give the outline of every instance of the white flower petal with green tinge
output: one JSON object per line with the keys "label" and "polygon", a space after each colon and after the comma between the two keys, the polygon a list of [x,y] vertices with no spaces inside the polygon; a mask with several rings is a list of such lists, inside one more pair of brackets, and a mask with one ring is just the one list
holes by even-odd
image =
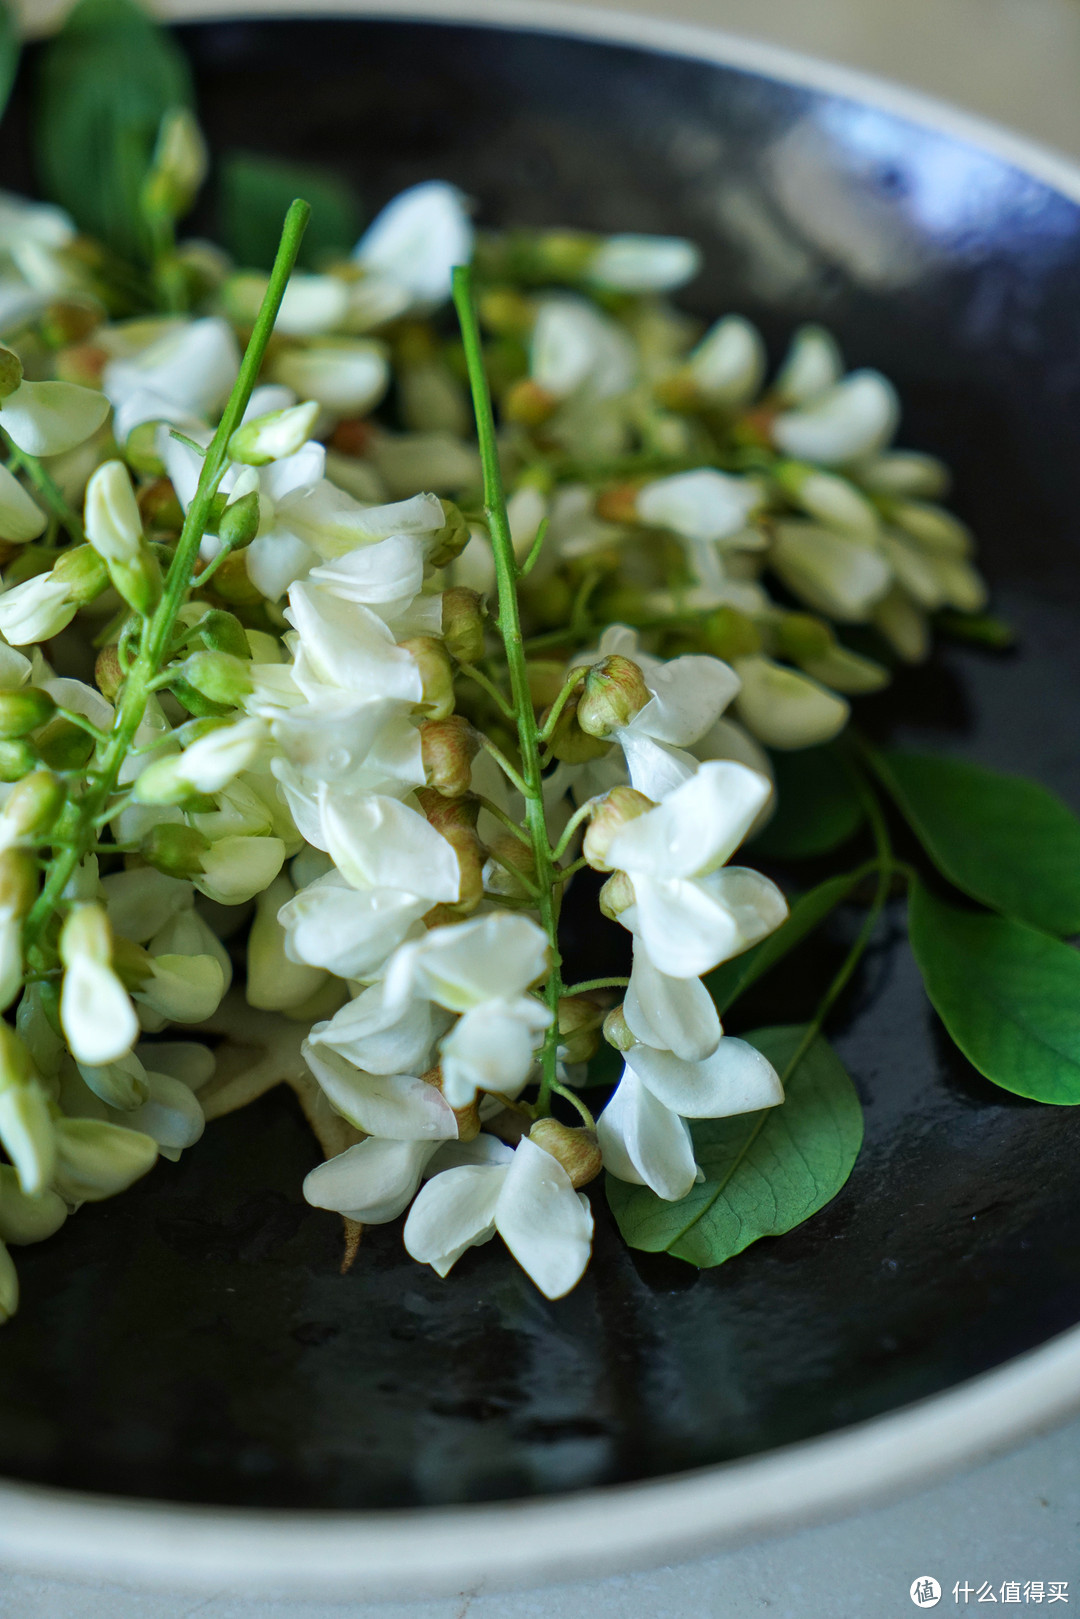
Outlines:
{"label": "white flower petal with green tinge", "polygon": [[139,1023],[131,1000],[113,969],[84,957],[79,957],[64,973],[60,1004],[60,1020],[71,1051],[76,1060],[92,1066],[103,1066],[125,1056],[134,1045],[139,1033]]}
{"label": "white flower petal with green tinge", "polygon": [[174,1151],[186,1149],[199,1140],[205,1130],[205,1119],[200,1105],[191,1088],[180,1080],[164,1073],[150,1071],[146,1076],[150,1086],[150,1099],[140,1107],[125,1114],[120,1122],[151,1137],[160,1147]]}
{"label": "white flower petal with green tinge", "polygon": [[283,350],[271,364],[274,380],[290,388],[301,398],[314,401],[335,413],[363,415],[381,400],[389,384],[390,372],[385,346],[369,339],[357,339],[331,346],[319,346]]}
{"label": "white flower petal with green tinge", "polygon": [[697,274],[701,264],[701,251],[695,243],[683,238],[626,233],[609,237],[590,261],[587,274],[589,282],[595,285],[625,292],[666,292],[682,286]]}
{"label": "white flower petal with green tinge", "polygon": [[520,1142],[504,1179],[495,1210],[495,1225],[514,1258],[549,1299],[561,1298],[575,1286],[589,1263],[594,1218],[587,1199],[576,1193],[565,1170],[552,1156],[526,1138]]}
{"label": "white flower petal with green tinge", "polygon": [[223,905],[243,904],[262,892],[277,876],[285,859],[286,847],[282,839],[265,836],[238,836],[223,838],[214,843],[203,857],[203,871],[192,879],[196,887],[207,897]]}
{"label": "white flower petal with green tinge", "polygon": [[870,491],[900,498],[935,499],[947,493],[951,481],[948,468],[935,457],[918,452],[896,450],[884,452],[861,463],[854,471],[860,483]]}
{"label": "white flower petal with green tinge", "polygon": [[766,746],[786,750],[814,746],[830,740],[842,730],[851,714],[848,703],[807,676],[757,654],[736,660],[735,666],[742,681],[742,688],[735,702],[737,718]]}
{"label": "white flower petal with green tinge", "polygon": [[407,1252],[418,1262],[430,1265],[443,1278],[467,1249],[484,1243],[495,1235],[495,1211],[509,1169],[495,1166],[462,1166],[446,1170],[429,1180],[416,1197],[404,1227],[403,1239]]}
{"label": "white flower petal with green tinge", "polygon": [[142,521],[127,467],[120,460],[111,460],[98,467],[88,482],[85,499],[85,526],[87,540],[104,560],[119,563],[131,563],[137,557],[142,536]]}
{"label": "white flower petal with green tinge", "polygon": [[638,363],[636,349],[628,332],[584,299],[573,295],[554,295],[540,302],[531,340],[530,375],[535,384],[559,400],[585,388],[595,399],[614,397],[627,391],[635,379]]}
{"label": "white flower petal with green tinge", "polygon": [[648,1186],[657,1196],[669,1201],[678,1201],[690,1192],[698,1175],[689,1130],[683,1119],[654,1096],[629,1066],[597,1122],[597,1137],[606,1170],[628,1184]]}
{"label": "white flower petal with green tinge", "polygon": [[452,1011],[464,1012],[492,997],[514,998],[546,974],[548,966],[548,943],[544,931],[528,916],[494,913],[456,925],[431,929],[423,939],[404,947],[386,969],[386,994],[388,1003],[399,1004],[413,994],[423,994]]}
{"label": "white flower petal with green tinge", "polygon": [[384,1139],[430,1141],[456,1138],[458,1132],[455,1114],[437,1089],[422,1079],[409,1073],[371,1074],[356,1067],[336,1051],[304,1041],[301,1054],[334,1110],[363,1132]]}
{"label": "white flower petal with green tinge", "polygon": [[828,466],[845,464],[876,453],[891,439],[899,418],[899,401],[891,382],[875,370],[862,370],[851,373],[824,393],[815,396],[804,408],[781,414],[773,423],[772,434],[776,446],[791,457]]}
{"label": "white flower petal with green tinge", "polygon": [[150,940],[147,947],[152,956],[157,957],[170,955],[187,956],[212,956],[221,967],[224,983],[223,988],[227,991],[232,981],[233,970],[231,957],[218,935],[194,906],[191,905],[176,912]]}
{"label": "white flower petal with green tinge", "polygon": [[197,1092],[207,1084],[215,1073],[216,1059],[213,1051],[207,1046],[195,1041],[142,1042],[137,1053],[144,1064],[154,1071],[181,1081],[193,1092]]}
{"label": "white flower petal with green tinge", "polygon": [[262,751],[268,736],[266,724],[257,718],[249,718],[216,728],[193,742],[180,757],[177,773],[197,792],[214,795],[227,787],[233,778],[253,765]]}
{"label": "white flower petal with green tinge", "polygon": [[157,1143],[144,1133],[111,1122],[85,1118],[67,1118],[56,1121],[57,1157],[56,1188],[69,1203],[102,1201],[126,1189],[150,1170],[158,1158]]}
{"label": "white flower petal with green tinge", "polygon": [[669,795],[662,804],[624,825],[612,839],[607,852],[607,867],[656,878],[669,879],[701,875],[721,865],[736,850],[772,792],[771,782],[733,761],[715,761],[700,765],[695,775]]}
{"label": "white flower petal with green tinge", "polygon": [[551,1011],[529,996],[508,999],[490,999],[464,1013],[440,1044],[444,1096],[453,1108],[470,1105],[478,1090],[495,1091],[513,1098],[525,1085],[533,1066],[537,1039],[551,1022]]}
{"label": "white flower petal with green tinge", "polygon": [[636,1045],[624,1054],[627,1063],[657,1099],[678,1114],[688,1118],[714,1118],[732,1116],[778,1105],[785,1097],[774,1067],[750,1043],[725,1035],[711,1055],[698,1062],[686,1062],[670,1052],[659,1051],[645,1045]]}
{"label": "white flower petal with green tinge", "polygon": [[452,268],[470,262],[474,238],[465,195],[457,188],[442,181],[427,181],[402,191],[385,206],[368,227],[354,249],[353,258],[371,274],[407,291],[414,305],[435,306],[450,297]]}
{"label": "white flower petal with green tinge", "polygon": [[796,331],[774,385],[775,394],[788,405],[799,406],[807,404],[828,391],[839,381],[843,373],[843,360],[835,340],[827,330],[817,325],[804,325]]}
{"label": "white flower petal with green tinge", "polygon": [[44,531],[46,523],[46,514],[6,467],[0,466],[0,538],[20,544],[35,538]]}
{"label": "white flower petal with green tinge", "polygon": [[673,978],[657,970],[644,949],[635,945],[633,965],[623,1007],[626,1022],[637,1040],[657,1049],[670,1051],[684,1061],[701,1061],[716,1049],[722,1034],[721,1022],[711,995],[698,978]]}
{"label": "white flower petal with green tinge", "polygon": [[375,973],[403,940],[411,927],[430,907],[429,900],[395,890],[374,890],[359,892],[344,883],[336,871],[305,888],[281,908],[278,918],[287,933],[286,952],[292,960],[326,968],[339,977],[364,979]]}
{"label": "white flower petal with green tinge", "polygon": [[284,874],[279,874],[256,899],[256,912],[248,938],[245,997],[249,1005],[263,1010],[291,1012],[303,1005],[327,983],[324,969],[293,961],[286,953],[286,933],[278,919],[278,912],[294,895],[293,885]]}
{"label": "white flower petal with green tinge", "polygon": [[638,492],[636,506],[638,521],[668,529],[688,540],[713,542],[729,538],[745,529],[748,517],[762,502],[762,491],[753,481],[708,468],[701,468],[648,483]]}
{"label": "white flower petal with green tinge", "polygon": [[844,537],[825,528],[802,522],[781,522],[777,524],[768,563],[786,585],[810,607],[842,622],[866,622],[874,605],[886,594],[892,581],[891,558],[855,540]]}
{"label": "white flower petal with green tinge", "polygon": [[0,403],[0,424],[18,448],[33,456],[44,457],[61,454],[74,448],[92,436],[102,425],[109,413],[109,401],[98,390],[60,381],[24,382]]}
{"label": "white flower petal with green tinge", "polygon": [[875,507],[846,479],[821,470],[811,470],[790,490],[795,503],[828,527],[854,540],[873,545],[880,533],[880,521]]}
{"label": "white flower petal with green tinge", "polygon": [[411,1201],[419,1185],[423,1170],[438,1143],[426,1141],[393,1141],[371,1137],[318,1166],[308,1174],[303,1183],[303,1196],[313,1206],[332,1210],[365,1224],[386,1223],[398,1217]]}
{"label": "white flower petal with green tinge", "polygon": [[152,958],[150,978],[135,992],[134,999],[170,1021],[182,1023],[198,1023],[213,1015],[221,1001],[226,986],[221,963],[212,955],[191,956],[162,954]]}
{"label": "white flower petal with green tinge", "polygon": [[764,343],[758,330],[741,316],[733,315],[723,318],[714,325],[691,354],[689,364],[690,373],[701,392],[718,405],[734,408],[746,404],[758,391],[764,376],[766,360]]}

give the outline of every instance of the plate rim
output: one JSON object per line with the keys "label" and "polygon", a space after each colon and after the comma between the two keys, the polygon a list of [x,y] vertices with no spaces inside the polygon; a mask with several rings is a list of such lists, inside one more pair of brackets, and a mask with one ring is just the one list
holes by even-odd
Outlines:
{"label": "plate rim", "polygon": [[[202,1506],[107,1496],[0,1479],[0,1565],[75,1576],[137,1580],[148,1584],[200,1588],[242,1585],[246,1591],[372,1598],[451,1595],[474,1588],[562,1582],[682,1558],[844,1516],[982,1462],[1056,1425],[1080,1408],[1080,1324],[992,1370],[884,1415],[751,1457],[635,1483],[503,1503],[382,1511],[309,1511]],[[308,7],[293,0],[157,0],[156,15],[177,24],[262,18],[348,18],[470,25],[625,45],[730,67],[872,106],[994,156],[1080,205],[1080,166],[1061,153],[975,114],[876,75],[732,32],[561,0],[321,0]],[[54,22],[37,14],[26,31],[31,36],[49,33]]]}

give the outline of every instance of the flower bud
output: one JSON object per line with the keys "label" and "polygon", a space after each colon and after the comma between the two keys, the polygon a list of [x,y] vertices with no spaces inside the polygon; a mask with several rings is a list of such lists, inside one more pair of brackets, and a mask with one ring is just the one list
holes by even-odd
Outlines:
{"label": "flower bud", "polygon": [[[229,653],[235,658],[251,662],[252,652],[247,633],[237,617],[229,611],[213,609],[201,616],[196,622],[197,637],[208,651]],[[277,644],[275,640],[272,645],[276,652]]]}
{"label": "flower bud", "polygon": [[594,505],[595,515],[605,521],[617,523],[634,523],[638,520],[637,501],[640,484],[627,482],[608,488],[597,495]]}
{"label": "flower bud", "polygon": [[23,377],[23,365],[18,355],[10,349],[0,345],[0,400],[10,396],[21,384]]}
{"label": "flower bud", "polygon": [[459,896],[456,901],[436,906],[424,916],[425,925],[431,927],[451,922],[474,911],[484,898],[483,876],[484,852],[475,829],[480,807],[476,800],[467,796],[448,798],[429,788],[422,788],[415,794],[421,811],[429,822],[451,845],[457,857],[460,876]]}
{"label": "flower bud", "polygon": [[8,847],[0,851],[0,911],[6,911],[17,917],[23,916],[29,911],[37,896],[39,887],[36,863],[31,851],[20,848]]}
{"label": "flower bud", "polygon": [[0,842],[10,842],[14,838],[31,837],[45,833],[51,828],[59,815],[65,799],[65,790],[58,778],[49,771],[38,770],[25,777],[15,785],[0,814],[4,835]]}
{"label": "flower bud", "polygon": [[61,961],[68,968],[81,958],[104,966],[110,963],[112,955],[112,934],[105,910],[97,903],[75,906],[69,913],[61,930],[58,948]]}
{"label": "flower bud", "polygon": [[162,576],[157,557],[144,545],[131,561],[114,561],[109,563],[109,573],[113,586],[132,609],[142,617],[149,617],[160,600],[162,591]]}
{"label": "flower bud", "polygon": [[141,1106],[149,1100],[151,1092],[144,1066],[133,1052],[114,1063],[96,1067],[83,1063],[78,1064],[80,1075],[92,1092],[109,1106],[124,1111],[129,1111]]}
{"label": "flower bud", "polygon": [[828,625],[809,614],[795,613],[784,613],[775,624],[776,648],[779,654],[797,663],[816,660],[825,657],[833,647],[835,639]]}
{"label": "flower bud", "polygon": [[478,593],[463,586],[454,586],[443,593],[441,626],[444,644],[449,655],[459,663],[474,664],[484,656],[484,631],[481,599]]}
{"label": "flower bud", "polygon": [[192,688],[215,703],[236,707],[241,705],[244,699],[254,689],[250,669],[250,662],[227,652],[206,650],[192,653],[178,667],[177,672]]}
{"label": "flower bud", "polygon": [[261,515],[259,493],[253,490],[227,505],[218,522],[217,532],[223,544],[234,550],[242,549],[251,543],[258,534]]}
{"label": "flower bud", "polygon": [[63,584],[68,599],[78,605],[84,605],[96,599],[109,583],[108,571],[103,560],[89,544],[75,547],[61,554],[51,572],[51,579],[58,584]]}
{"label": "flower bud", "polygon": [[773,471],[773,477],[791,502],[833,530],[857,541],[873,544],[878,537],[880,526],[878,515],[872,504],[845,478],[799,462],[785,461],[777,464]]}
{"label": "flower bud", "polygon": [[623,911],[633,906],[636,902],[636,896],[631,879],[626,872],[616,871],[601,888],[598,898],[598,905],[602,913],[610,920],[617,921]]}
{"label": "flower bud", "polygon": [[418,666],[422,684],[421,705],[427,709],[432,719],[439,720],[449,717],[454,711],[453,671],[445,646],[441,640],[432,636],[419,636],[401,641],[400,646],[412,655]]}
{"label": "flower bud", "polygon": [[21,737],[36,729],[47,721],[56,709],[55,700],[41,688],[26,687],[16,691],[0,692],[0,739],[9,740]]}
{"label": "flower bud", "polygon": [[316,401],[310,400],[302,404],[274,411],[245,423],[234,432],[229,441],[228,454],[231,459],[252,466],[261,466],[295,454],[309,438],[320,408]]}
{"label": "flower bud", "polygon": [[162,118],[150,170],[144,183],[142,195],[143,206],[149,214],[177,220],[188,211],[206,176],[208,164],[206,143],[192,113],[185,107],[173,107]]}
{"label": "flower bud", "polygon": [[607,863],[607,853],[613,839],[628,823],[656,807],[654,802],[636,789],[626,786],[620,786],[613,789],[597,802],[593,808],[583,843],[583,853],[589,864],[596,870],[612,870]]}
{"label": "flower bud", "polygon": [[598,1047],[600,1028],[603,1016],[602,1009],[595,1000],[586,995],[560,997],[558,1012],[559,1054],[567,1064],[585,1063],[594,1055]]}
{"label": "flower bud", "polygon": [[720,606],[705,618],[701,627],[702,640],[708,652],[726,661],[758,652],[761,648],[761,633],[751,618],[729,606]]}
{"label": "flower bud", "polygon": [[0,1241],[7,1244],[22,1245],[43,1241],[60,1229],[67,1217],[67,1207],[57,1193],[51,1190],[43,1190],[36,1195],[31,1195],[22,1190],[16,1170],[8,1165],[0,1165]]}
{"label": "flower bud", "polygon": [[177,878],[188,878],[203,871],[203,857],[210,848],[210,840],[191,826],[175,822],[161,822],[150,829],[140,845],[140,853],[149,865],[169,876]]}
{"label": "flower bud", "polygon": [[537,1121],[530,1127],[528,1139],[558,1161],[566,1172],[575,1191],[594,1180],[602,1168],[602,1155],[594,1132],[581,1127],[570,1127],[553,1118],[549,1117]]}
{"label": "flower bud", "polygon": [[[522,900],[528,899],[535,892],[537,877],[535,859],[531,846],[508,832],[498,832],[488,839],[486,846],[491,858],[484,867],[485,888],[487,892]],[[523,880],[517,880],[518,872]]]}
{"label": "flower bud", "polygon": [[85,501],[85,526],[87,539],[98,554],[108,563],[132,563],[139,557],[142,538],[142,520],[128,471],[122,461],[112,460],[105,463],[94,472],[87,485]]}
{"label": "flower bud", "polygon": [[[584,731],[577,718],[577,710],[581,695],[578,691],[567,701],[561,711],[549,741],[550,750],[556,759],[569,764],[582,764],[601,757],[610,751],[611,744]],[[541,718],[546,719],[546,713]]]}
{"label": "flower bud", "polygon": [[148,1135],[112,1123],[84,1118],[62,1118],[56,1123],[57,1157],[56,1190],[71,1204],[100,1201],[124,1191],[153,1167],[158,1155],[157,1144]]}
{"label": "flower bud", "polygon": [[11,1319],[17,1311],[19,1300],[19,1285],[16,1269],[6,1246],[0,1240],[0,1325]]}
{"label": "flower bud", "polygon": [[508,389],[500,403],[504,421],[532,428],[539,427],[549,419],[556,409],[558,402],[556,396],[529,378],[521,378]]}
{"label": "flower bud", "polygon": [[445,797],[456,798],[469,791],[471,783],[471,763],[479,747],[471,724],[462,716],[453,714],[444,719],[427,721],[420,728],[422,759],[427,785]]}
{"label": "flower bud", "polygon": [[58,717],[37,737],[36,746],[41,762],[51,770],[59,772],[82,769],[88,762],[94,750],[94,741],[80,726],[62,717]]}
{"label": "flower bud", "polygon": [[167,477],[158,477],[139,491],[137,498],[142,521],[146,528],[153,531],[176,532],[183,526],[184,513],[171,482]]}
{"label": "flower bud", "polygon": [[446,567],[463,551],[470,538],[470,531],[467,523],[457,504],[443,498],[444,525],[432,535],[427,559],[435,569]]}
{"label": "flower bud", "polygon": [[16,741],[0,741],[0,782],[15,782],[20,780],[35,768],[39,761],[33,748],[24,740]]}
{"label": "flower bud", "polygon": [[251,606],[263,601],[262,594],[248,574],[246,557],[242,551],[228,556],[215,571],[210,588],[218,598],[236,606]]}
{"label": "flower bud", "polygon": [[583,731],[598,738],[607,738],[614,732],[627,726],[652,698],[639,665],[620,655],[610,655],[588,669],[577,707],[577,720]]}
{"label": "flower bud", "polygon": [[564,661],[552,659],[536,659],[528,661],[527,668],[530,697],[535,709],[542,711],[548,711],[560,694],[565,683],[566,673]]}
{"label": "flower bud", "polygon": [[41,1192],[51,1179],[55,1161],[55,1135],[47,1101],[35,1074],[29,1053],[24,1043],[7,1023],[0,1021],[0,1139],[17,1172],[22,1190],[31,1195]]}
{"label": "flower bud", "polygon": [[602,1032],[606,1042],[620,1052],[628,1051],[638,1042],[627,1024],[622,1004],[610,1010],[604,1019]]}
{"label": "flower bud", "polygon": [[100,650],[95,661],[94,676],[95,682],[104,697],[111,702],[116,698],[125,677],[120,663],[117,645],[107,645]]}

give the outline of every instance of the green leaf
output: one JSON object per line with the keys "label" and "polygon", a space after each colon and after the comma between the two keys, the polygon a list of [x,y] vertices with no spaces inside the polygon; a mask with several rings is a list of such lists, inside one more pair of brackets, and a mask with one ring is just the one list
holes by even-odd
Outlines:
{"label": "green leaf", "polygon": [[909,907],[909,938],[931,1002],[958,1048],[985,1077],[1010,1092],[1046,1103],[1069,1105],[1080,1103],[1080,954],[1072,947],[1022,923],[975,911],[961,910],[936,898],[920,883],[913,884]]}
{"label": "green leaf", "polygon": [[871,756],[879,775],[940,872],[971,897],[1017,920],[1059,935],[1080,932],[1080,820],[1059,798],[1038,784],[1018,777],[1002,775],[959,760],[890,750]]}
{"label": "green leaf", "polygon": [[351,187],[330,172],[238,150],[224,156],[221,166],[219,211],[222,238],[227,249],[241,266],[268,269],[273,262],[281,230],[281,220],[292,199],[300,194],[309,202],[312,211],[299,261],[316,268],[328,255],[350,251],[360,232],[360,211]]}
{"label": "green leaf", "polygon": [[20,41],[14,14],[4,0],[0,0],[0,116],[3,115],[16,75],[20,53]]}
{"label": "green leaf", "polygon": [[755,856],[771,859],[798,859],[824,855],[849,840],[861,825],[865,814],[856,789],[838,751],[830,745],[791,752],[778,752],[771,756],[776,779],[777,809],[772,819],[750,845]]}
{"label": "green leaf", "polygon": [[859,880],[860,873],[848,873],[827,880],[799,897],[792,906],[789,916],[783,925],[759,944],[709,973],[704,981],[722,1015],[751,984],[766,973],[793,949],[849,895]]}
{"label": "green leaf", "polygon": [[127,257],[146,257],[150,249],[140,208],[140,190],[148,169],[163,115],[172,107],[193,105],[190,77],[185,58],[167,33],[131,0],[79,0],[58,35],[44,48],[39,72],[35,130],[37,164],[43,191],[71,214],[80,228]]}
{"label": "green leaf", "polygon": [[763,1236],[783,1234],[805,1221],[833,1198],[847,1181],[864,1137],[861,1106],[852,1081],[824,1038],[818,1035],[792,1071],[787,1073],[807,1033],[805,1025],[764,1028],[746,1037],[766,1055],[784,1079],[787,1099],[779,1107],[726,1119],[692,1121],[695,1154],[706,1178],[678,1203],[665,1202],[646,1187],[634,1187],[607,1175],[607,1199],[628,1245],[650,1252],[666,1251],[704,1269],[724,1262]]}

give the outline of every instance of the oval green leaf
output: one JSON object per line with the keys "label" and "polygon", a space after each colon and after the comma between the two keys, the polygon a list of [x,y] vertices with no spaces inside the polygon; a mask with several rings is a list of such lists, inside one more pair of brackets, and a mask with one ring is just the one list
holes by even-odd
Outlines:
{"label": "oval green leaf", "polygon": [[861,826],[865,814],[859,796],[837,750],[832,745],[789,752],[776,752],[771,757],[776,780],[777,806],[774,816],[750,845],[755,856],[783,860],[808,858],[823,855],[847,842]]}
{"label": "oval green leaf", "polygon": [[890,750],[873,754],[876,771],[936,866],[949,881],[973,898],[1007,916],[1060,936],[1080,933],[1080,820],[1059,798],[1036,782],[993,772],[957,759]]}
{"label": "oval green leaf", "polygon": [[1080,955],[1075,948],[1023,923],[948,905],[915,883],[909,905],[909,938],[930,999],[954,1042],[980,1073],[1007,1091],[1045,1103],[1068,1105],[1080,1104]]}
{"label": "oval green leaf", "polygon": [[349,185],[330,171],[237,150],[226,154],[220,163],[219,214],[222,241],[240,266],[267,269],[273,264],[281,229],[281,220],[294,197],[303,196],[312,210],[298,262],[316,269],[329,254],[346,252],[353,247],[360,232],[360,209]]}
{"label": "oval green leaf", "polygon": [[632,1186],[607,1175],[607,1197],[623,1237],[630,1246],[649,1252],[666,1251],[703,1269],[719,1265],[762,1237],[783,1234],[807,1220],[840,1192],[855,1162],[863,1139],[862,1109],[853,1083],[826,1040],[818,1035],[796,1063],[808,1029],[803,1025],[767,1027],[745,1037],[770,1059],[785,1081],[786,1099],[782,1106],[732,1118],[692,1121],[695,1154],[706,1179],[678,1203],[665,1202],[647,1188]]}

